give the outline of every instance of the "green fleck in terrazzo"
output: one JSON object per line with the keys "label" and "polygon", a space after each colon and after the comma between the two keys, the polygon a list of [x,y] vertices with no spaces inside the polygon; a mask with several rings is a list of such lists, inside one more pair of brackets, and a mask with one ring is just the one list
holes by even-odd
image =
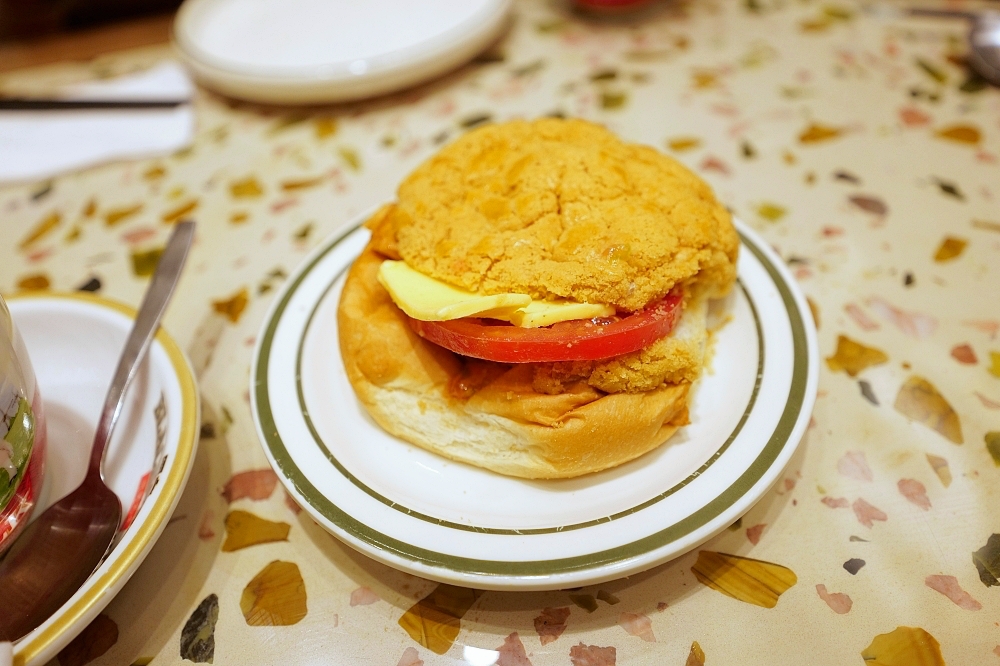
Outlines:
{"label": "green fleck in terrazzo", "polygon": [[215,630],[219,615],[219,600],[217,595],[213,593],[204,598],[187,620],[181,632],[180,643],[180,658],[196,663],[214,663],[215,641]]}
{"label": "green fleck in terrazzo", "polygon": [[1000,585],[1000,534],[992,534],[989,538],[984,546],[972,554],[972,558],[978,572],[981,582],[988,587]]}

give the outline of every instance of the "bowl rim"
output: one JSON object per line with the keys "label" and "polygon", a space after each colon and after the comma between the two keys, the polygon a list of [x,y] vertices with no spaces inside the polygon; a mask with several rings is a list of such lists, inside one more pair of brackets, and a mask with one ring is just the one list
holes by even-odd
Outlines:
{"label": "bowl rim", "polygon": [[[113,598],[118,589],[131,575],[155,542],[173,511],[189,473],[197,442],[197,430],[200,419],[200,407],[196,382],[186,356],[162,325],[154,337],[167,355],[177,378],[182,399],[180,429],[177,448],[167,476],[158,484],[161,488],[143,522],[138,525],[134,537],[125,543],[107,571],[77,598],[58,611],[54,621],[37,629],[14,645],[14,665],[19,666],[31,663],[42,657],[49,658],[68,641],[63,640],[76,624],[88,620]],[[109,309],[135,320],[136,310],[132,307],[104,297],[84,292],[25,291],[4,296],[8,303],[19,300],[44,299],[77,301]]]}

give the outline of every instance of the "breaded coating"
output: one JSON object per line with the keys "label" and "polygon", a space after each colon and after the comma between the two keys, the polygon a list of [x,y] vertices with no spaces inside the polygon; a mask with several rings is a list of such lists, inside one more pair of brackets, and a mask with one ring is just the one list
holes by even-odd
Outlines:
{"label": "breaded coating", "polygon": [[694,382],[700,374],[703,357],[703,345],[683,345],[671,344],[670,338],[664,338],[641,350],[596,363],[593,371],[588,378],[588,384],[608,393],[649,391],[663,384],[677,384]]}
{"label": "breaded coating", "polygon": [[738,238],[726,209],[714,198],[709,186],[679,163],[649,147],[625,143],[600,126],[580,120],[545,119],[490,125],[468,133],[416,169],[399,187],[397,206],[383,212],[395,233],[399,255],[415,269],[465,289],[489,294],[508,292],[527,293],[538,299],[564,298],[611,305],[624,312],[635,312],[682,283],[690,292],[715,297],[727,293],[735,278]]}
{"label": "breaded coating", "polygon": [[652,390],[666,384],[694,383],[700,374],[707,340],[705,332],[706,303],[704,298],[691,301],[683,319],[671,334],[638,351],[598,361],[581,361],[532,364],[534,368],[533,388],[540,393],[558,394],[575,381],[584,379],[590,386],[606,393],[634,393]]}

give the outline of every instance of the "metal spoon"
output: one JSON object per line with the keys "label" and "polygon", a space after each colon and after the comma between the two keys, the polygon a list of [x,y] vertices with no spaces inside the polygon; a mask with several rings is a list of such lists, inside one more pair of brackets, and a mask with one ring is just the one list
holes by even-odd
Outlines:
{"label": "metal spoon", "polygon": [[969,58],[971,66],[982,76],[996,86],[1000,86],[1000,12],[991,11],[981,13],[974,19],[970,33],[970,43],[971,49]]}
{"label": "metal spoon", "polygon": [[26,635],[46,620],[73,595],[100,564],[119,528],[122,512],[121,504],[116,494],[104,484],[102,468],[107,445],[123,404],[126,391],[148,349],[184,264],[193,237],[194,222],[182,222],[177,225],[159,262],[119,361],[98,422],[86,477],[76,490],[49,508],[27,527],[0,562],[0,585],[3,609],[0,615],[0,640],[15,641]]}
{"label": "metal spoon", "polygon": [[970,47],[968,59],[969,65],[981,76],[994,85],[1000,86],[1000,12],[988,10],[972,12],[923,8],[909,8],[904,11],[913,16],[960,18],[970,21],[969,43]]}

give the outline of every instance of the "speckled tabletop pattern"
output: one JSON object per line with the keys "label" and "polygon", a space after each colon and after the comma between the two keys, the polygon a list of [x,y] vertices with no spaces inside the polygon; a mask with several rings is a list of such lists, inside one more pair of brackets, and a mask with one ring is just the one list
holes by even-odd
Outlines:
{"label": "speckled tabletop pattern", "polygon": [[[204,423],[193,474],[170,524],[142,567],[108,608],[57,659],[62,664],[399,664],[599,665],[892,664],[1000,665],[1000,150],[1000,91],[988,87],[964,67],[964,25],[948,19],[900,19],[841,0],[707,0],[655,10],[634,23],[584,20],[551,1],[518,1],[512,29],[495,49],[440,81],[377,101],[305,111],[257,108],[199,92],[194,146],[164,159],[110,164],[42,182],[0,188],[0,291],[84,289],[136,305],[173,222],[187,216],[199,221],[197,244],[164,324],[192,358],[202,392]],[[400,179],[441,145],[480,123],[557,113],[588,118],[673,155],[712,184],[721,200],[778,250],[811,300],[823,358],[814,421],[779,483],[742,520],[689,554],[633,578],[564,592],[508,593],[462,590],[399,573],[344,547],[287,500],[258,443],[249,408],[248,375],[255,338],[272,297],[310,249],[361,211],[391,198]],[[128,52],[93,62],[9,73],[0,82],[4,90],[22,90],[141,69],[172,55],[167,48]]]}

